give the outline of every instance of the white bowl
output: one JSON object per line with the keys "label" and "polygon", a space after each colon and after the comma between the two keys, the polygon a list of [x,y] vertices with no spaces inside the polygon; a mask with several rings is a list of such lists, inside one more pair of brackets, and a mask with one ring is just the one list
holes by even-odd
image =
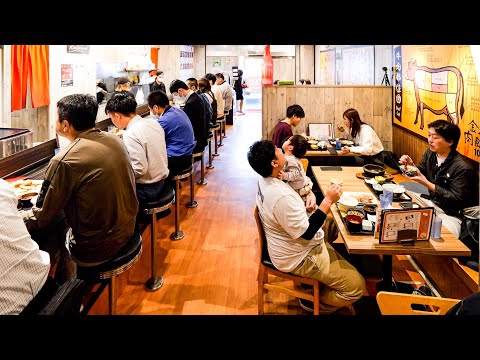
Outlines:
{"label": "white bowl", "polygon": [[337,203],[338,207],[340,210],[345,212],[349,209],[358,205],[358,200],[355,198],[351,196],[342,196]]}

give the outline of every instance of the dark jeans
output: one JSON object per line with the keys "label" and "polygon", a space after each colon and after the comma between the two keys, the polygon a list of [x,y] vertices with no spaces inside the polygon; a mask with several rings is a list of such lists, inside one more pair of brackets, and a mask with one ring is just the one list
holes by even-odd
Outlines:
{"label": "dark jeans", "polygon": [[168,162],[169,174],[168,178],[170,179],[174,176],[181,172],[183,170],[191,166],[192,162],[192,156],[193,155],[189,154],[187,155],[176,157],[168,157]]}
{"label": "dark jeans", "polygon": [[36,295],[30,302],[22,311],[19,315],[29,315],[29,316],[38,314],[54,296],[56,292],[59,287],[55,280],[49,276],[43,286]]}
{"label": "dark jeans", "polygon": [[51,268],[54,269],[54,278],[57,283],[61,285],[68,280],[76,276],[76,265],[69,255],[65,245],[66,233],[69,227],[63,211],[61,211],[57,216],[52,223],[44,228],[37,230],[31,230],[30,233],[32,239],[38,243],[40,249],[49,252]]}
{"label": "dark jeans", "polygon": [[144,204],[150,201],[158,199],[162,190],[163,190],[165,183],[165,178],[157,182],[148,184],[136,183],[136,194],[139,202],[141,208],[143,204]]}

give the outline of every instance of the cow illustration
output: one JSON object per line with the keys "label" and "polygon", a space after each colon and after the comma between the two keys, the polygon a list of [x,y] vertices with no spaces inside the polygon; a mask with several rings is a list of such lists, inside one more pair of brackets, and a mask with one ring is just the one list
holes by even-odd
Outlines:
{"label": "cow illustration", "polygon": [[[459,69],[453,66],[449,66],[438,68],[431,68],[424,66],[418,66],[416,60],[410,60],[408,63],[408,68],[404,79],[413,81],[414,85],[417,107],[416,116],[414,124],[417,124],[419,111],[421,118],[420,130],[424,128],[424,109],[427,109],[433,113],[438,115],[445,114],[450,122],[456,125],[459,123],[459,117],[463,119],[464,109],[464,91],[463,76]],[[443,94],[444,98],[443,97],[439,108],[433,108],[425,103],[425,99],[419,92],[419,90],[432,93]],[[459,109],[459,102],[461,96],[461,103]]]}

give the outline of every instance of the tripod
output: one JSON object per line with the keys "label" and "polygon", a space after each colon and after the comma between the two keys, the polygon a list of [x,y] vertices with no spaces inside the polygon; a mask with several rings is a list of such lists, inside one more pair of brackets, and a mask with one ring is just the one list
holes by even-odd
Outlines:
{"label": "tripod", "polygon": [[388,77],[387,70],[385,70],[384,77],[383,77],[381,85],[383,85],[384,81],[385,82],[385,86],[390,86],[390,83]]}

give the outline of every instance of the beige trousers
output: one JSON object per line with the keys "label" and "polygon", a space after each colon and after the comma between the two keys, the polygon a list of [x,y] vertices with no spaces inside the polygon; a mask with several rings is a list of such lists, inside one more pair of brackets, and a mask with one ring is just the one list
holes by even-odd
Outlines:
{"label": "beige trousers", "polygon": [[365,290],[365,280],[359,272],[339,254],[334,250],[330,243],[336,239],[338,231],[332,217],[327,216],[325,227],[325,241],[313,248],[304,259],[292,272],[293,274],[319,280],[323,285],[320,290],[320,312],[327,313],[333,312],[342,307],[350,305],[361,298]]}

